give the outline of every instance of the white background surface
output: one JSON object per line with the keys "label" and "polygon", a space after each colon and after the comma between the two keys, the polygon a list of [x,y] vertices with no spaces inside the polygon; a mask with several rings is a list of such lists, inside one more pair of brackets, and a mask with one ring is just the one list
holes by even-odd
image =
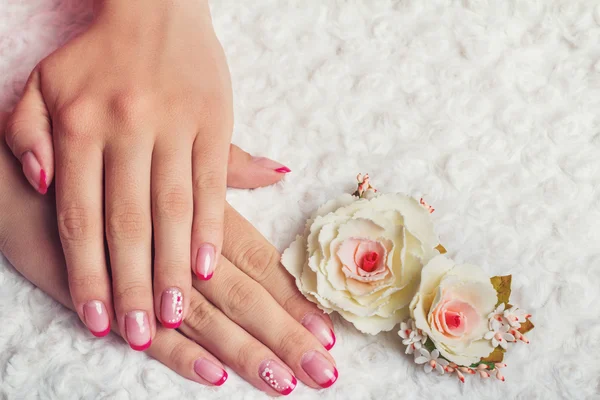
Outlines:
{"label": "white background surface", "polygon": [[[597,1],[506,0],[302,1],[213,1],[216,28],[229,57],[235,93],[236,124],[234,141],[253,153],[279,159],[293,170],[282,184],[251,192],[230,192],[232,204],[282,250],[300,230],[308,214],[327,199],[352,189],[356,172],[369,172],[380,191],[400,191],[425,198],[437,209],[434,215],[442,241],[456,260],[479,263],[491,274],[513,274],[513,301],[532,312],[537,329],[529,334],[532,345],[517,344],[507,357],[506,383],[472,378],[463,386],[453,378],[423,374],[402,352],[395,332],[366,338],[336,318],[338,343],[333,350],[341,376],[332,389],[318,392],[300,385],[291,397],[300,399],[477,398],[568,399],[600,398],[600,156],[600,6]],[[266,397],[233,374],[227,384],[216,391],[188,382],[144,355],[133,352],[117,338],[93,339],[76,317],[28,283],[3,261],[0,270],[0,397],[55,399],[94,398],[126,399],[163,398],[259,399]],[[34,64],[88,22],[90,1],[64,0],[0,0],[0,109],[12,108]]]}

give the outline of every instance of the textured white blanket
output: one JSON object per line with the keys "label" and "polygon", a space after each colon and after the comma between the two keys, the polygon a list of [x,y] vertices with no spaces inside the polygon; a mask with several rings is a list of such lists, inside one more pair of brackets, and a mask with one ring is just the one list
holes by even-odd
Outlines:
{"label": "textured white blanket", "polygon": [[[280,185],[251,192],[237,191],[229,193],[231,203],[281,249],[289,244],[310,212],[327,199],[352,189],[356,172],[369,172],[376,187],[425,197],[436,209],[434,216],[443,243],[457,260],[481,264],[489,274],[513,274],[513,300],[533,313],[537,329],[530,333],[531,345],[515,345],[507,358],[506,382],[470,378],[464,386],[453,378],[425,374],[403,353],[395,332],[367,338],[336,318],[338,342],[333,351],[340,373],[339,383],[321,393],[300,385],[292,396],[299,399],[480,398],[526,399],[600,399],[600,14],[598,1],[556,0],[365,0],[213,1],[216,28],[229,57],[235,93],[236,124],[234,141],[249,151],[279,159],[294,170]],[[133,352],[117,338],[99,340],[91,337],[76,317],[28,283],[3,260],[0,266],[0,398],[19,399],[192,399],[258,399],[266,397],[235,375],[218,391],[190,383],[144,355]],[[12,107],[30,70],[36,62],[88,23],[90,2],[79,0],[0,0],[0,110]]]}

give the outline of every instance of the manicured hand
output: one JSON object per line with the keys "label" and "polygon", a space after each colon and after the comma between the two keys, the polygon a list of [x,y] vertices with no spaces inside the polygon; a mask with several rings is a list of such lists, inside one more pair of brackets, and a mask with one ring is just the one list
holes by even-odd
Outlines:
{"label": "manicured hand", "polygon": [[[96,0],[96,18],[89,29],[41,62],[31,74],[22,98],[9,120],[6,139],[31,185],[43,194],[54,180],[59,233],[67,264],[70,290],[78,315],[95,335],[102,336],[110,331],[109,321],[114,317],[132,348],[141,350],[149,347],[156,330],[156,317],[166,328],[177,328],[188,313],[191,287],[190,266],[200,279],[208,280],[213,276],[222,245],[228,154],[233,122],[231,83],[224,53],[215,35],[206,1],[167,2],[160,0]],[[270,168],[274,179],[289,170],[279,164],[257,160]],[[101,320],[92,317],[99,313],[109,316]],[[105,253],[105,236],[109,252]]]}

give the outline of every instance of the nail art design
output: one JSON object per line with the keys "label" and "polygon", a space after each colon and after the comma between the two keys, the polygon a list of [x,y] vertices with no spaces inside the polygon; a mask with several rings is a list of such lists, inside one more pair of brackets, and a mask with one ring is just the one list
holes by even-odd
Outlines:
{"label": "nail art design", "polygon": [[282,366],[278,363],[272,360],[267,360],[262,362],[259,371],[260,377],[276,391],[283,395],[287,395],[291,393],[297,385],[297,379]]}
{"label": "nail art design", "polygon": [[277,172],[280,173],[288,173],[292,171],[287,167],[282,167],[274,170]]}
{"label": "nail art design", "polygon": [[182,321],[183,311],[183,296],[181,291],[176,288],[168,288],[163,294],[161,302],[161,316],[164,327],[174,329],[179,327]]}

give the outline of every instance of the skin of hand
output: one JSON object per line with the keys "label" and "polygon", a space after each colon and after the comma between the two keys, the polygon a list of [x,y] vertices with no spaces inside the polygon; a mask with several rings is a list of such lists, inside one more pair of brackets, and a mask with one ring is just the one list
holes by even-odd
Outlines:
{"label": "skin of hand", "polygon": [[[190,294],[190,311],[178,331],[158,325],[155,339],[146,352],[184,377],[202,384],[222,385],[228,377],[221,362],[232,368],[236,373],[256,387],[273,396],[289,394],[297,384],[296,377],[312,388],[330,387],[336,380],[338,375],[333,358],[327,352],[335,343],[332,324],[329,318],[299,293],[292,278],[279,264],[279,254],[254,227],[227,204],[225,210],[225,236],[222,255],[219,261],[220,272],[210,282],[195,279]],[[31,282],[70,309],[75,309],[69,290],[67,272],[60,244],[52,194],[43,197],[37,195],[20,175],[16,161],[3,146],[0,150],[0,169],[5,172],[0,176],[0,207],[10,207],[11,213],[4,213],[0,219],[0,250],[15,267]],[[273,183],[281,178],[262,165],[264,159],[257,159],[232,146],[228,174],[228,185],[241,188],[252,188]],[[0,113],[0,133],[3,117]],[[113,330],[118,332],[118,326],[113,326]]]}
{"label": "skin of hand", "polygon": [[[156,331],[156,318],[167,328],[177,328],[189,313],[191,282],[190,266],[199,278],[208,280],[212,277],[222,246],[228,155],[233,123],[232,90],[226,58],[213,29],[207,1],[119,0],[96,0],[95,18],[88,30],[40,62],[30,76],[21,100],[8,121],[6,140],[32,186],[44,194],[54,178],[58,228],[67,266],[70,290],[77,314],[96,337],[108,334],[111,320],[116,322],[132,348],[142,350],[149,347]],[[264,166],[270,166],[273,180],[290,170],[280,164],[262,160]],[[105,252],[105,237],[110,251]]]}

